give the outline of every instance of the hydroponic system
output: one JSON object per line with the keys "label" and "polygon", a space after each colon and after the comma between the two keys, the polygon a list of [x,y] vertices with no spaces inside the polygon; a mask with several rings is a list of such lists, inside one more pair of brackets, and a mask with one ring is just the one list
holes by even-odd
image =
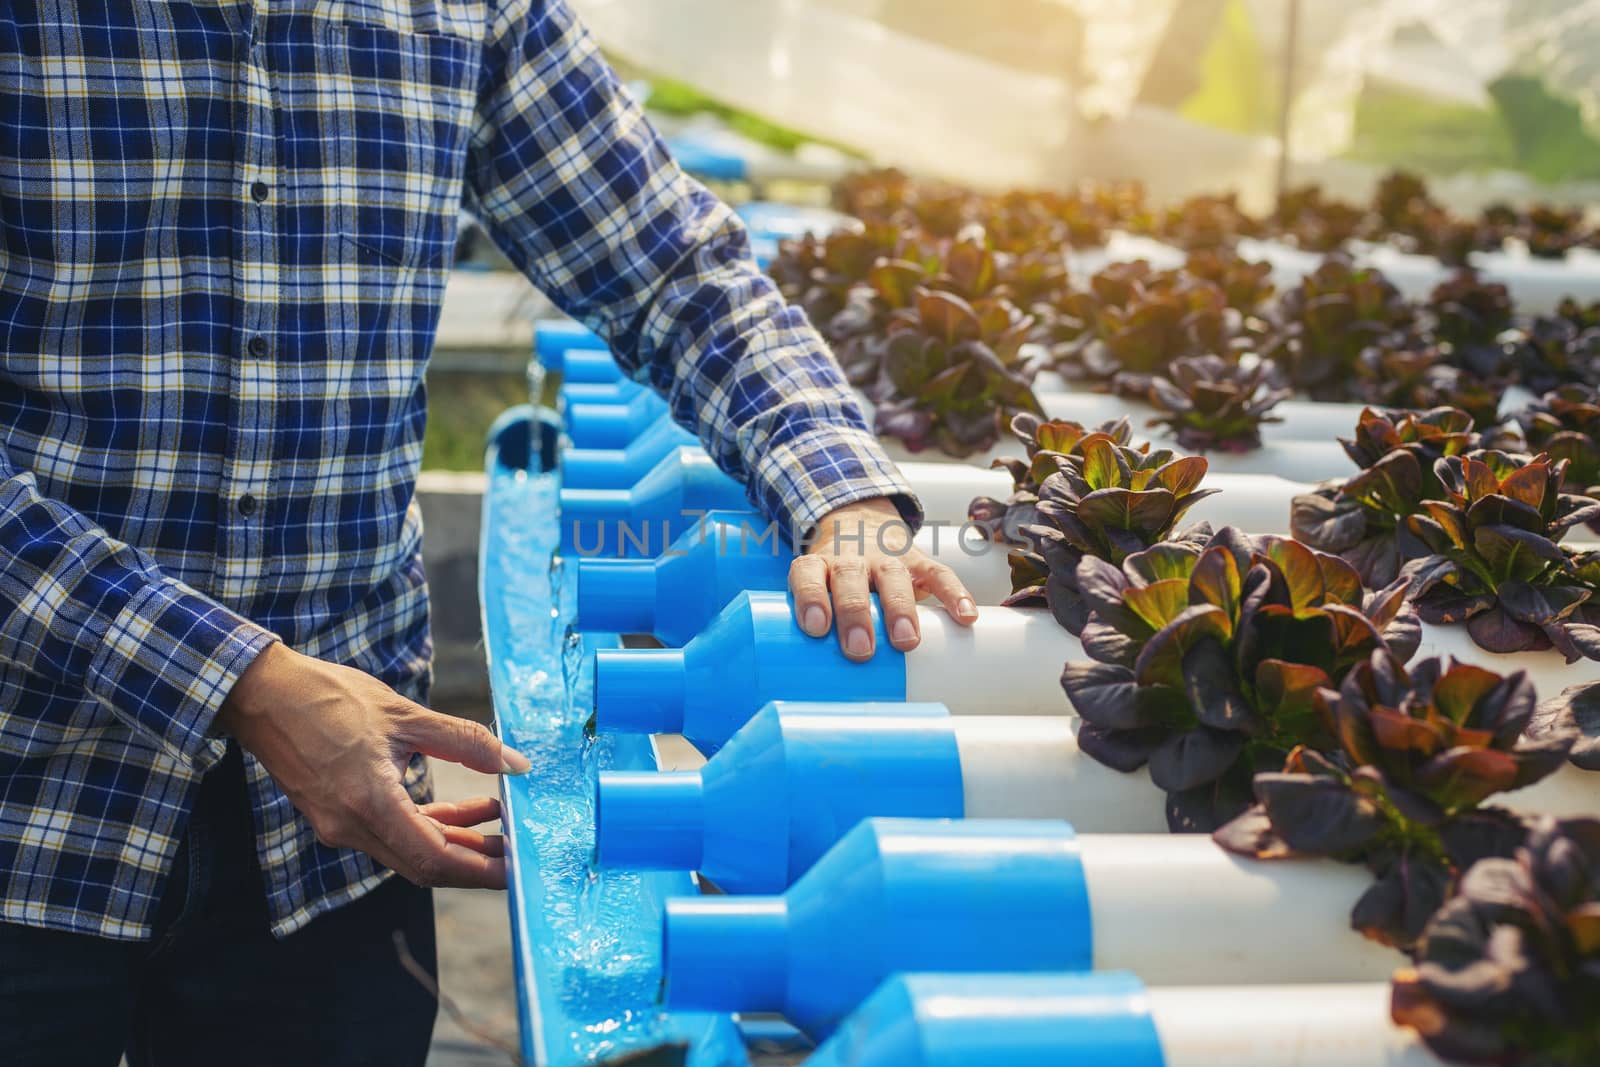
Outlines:
{"label": "hydroponic system", "polygon": [[990,195],[877,170],[840,182],[834,212],[748,211],[773,279],[824,333],[927,513],[915,546],[953,567],[981,605],[974,627],[922,606],[922,646],[856,663],[795,625],[785,586],[793,552],[646,387],[623,379],[600,340],[567,322],[539,326],[538,377],[559,376],[560,408],[508,412],[490,438],[481,589],[499,729],[536,762],[534,774],[505,782],[525,1056],[533,1063],[1244,1067],[1434,1067],[1445,1064],[1584,1066],[1600,1063],[1600,354],[1600,242],[1578,214],[1534,207],[1452,215],[1406,174],[1386,179],[1371,203],[1347,204],[1304,188],[1265,218],[1212,196],[1157,210],[1133,186]]}

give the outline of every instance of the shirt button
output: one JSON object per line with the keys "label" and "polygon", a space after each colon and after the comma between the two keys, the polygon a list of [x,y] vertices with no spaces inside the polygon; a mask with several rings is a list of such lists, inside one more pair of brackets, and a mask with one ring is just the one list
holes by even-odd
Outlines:
{"label": "shirt button", "polygon": [[238,501],[236,506],[239,514],[245,517],[249,517],[256,512],[258,504],[257,498],[250,494],[245,494]]}
{"label": "shirt button", "polygon": [[248,341],[247,349],[250,355],[256,357],[264,357],[268,352],[269,348],[268,343],[265,337],[257,334]]}
{"label": "shirt button", "polygon": [[253,183],[250,190],[252,198],[259,203],[266,201],[270,194],[270,187],[267,183],[258,180]]}

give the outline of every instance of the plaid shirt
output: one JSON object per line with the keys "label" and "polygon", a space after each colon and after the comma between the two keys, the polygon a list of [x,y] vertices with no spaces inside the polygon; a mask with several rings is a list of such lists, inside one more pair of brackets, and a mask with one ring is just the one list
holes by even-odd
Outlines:
{"label": "plaid shirt", "polygon": [[[145,939],[199,779],[225,749],[211,731],[216,708],[255,655],[277,638],[310,655],[359,667],[418,699],[427,693],[431,650],[414,487],[426,414],[423,381],[463,201],[516,264],[564,309],[604,335],[629,371],[651,382],[768,514],[799,528],[849,500],[904,493],[818,336],[755,269],[736,217],[673,164],[563,0],[8,0],[0,6],[0,919],[123,939]],[[378,884],[387,874],[358,852],[325,848],[259,764],[248,759],[259,853],[278,936]],[[416,799],[427,797],[426,765],[417,757],[407,778]]]}

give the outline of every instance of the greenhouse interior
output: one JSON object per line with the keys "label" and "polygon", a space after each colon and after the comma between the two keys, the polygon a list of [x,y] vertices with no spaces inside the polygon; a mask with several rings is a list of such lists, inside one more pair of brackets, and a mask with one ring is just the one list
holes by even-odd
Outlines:
{"label": "greenhouse interior", "polygon": [[[261,1033],[201,1021],[204,1002],[170,999],[182,1029],[238,1035],[240,1063],[586,1067],[1600,1067],[1600,0],[531,0],[525,3],[273,0],[210,16],[20,4],[1,20],[0,251],[0,1047],[38,1064],[75,1064],[80,1025],[10,995],[68,958],[13,936],[156,945],[136,980],[248,1002],[239,970],[301,995]],[[250,931],[300,960],[191,974],[162,946],[225,935],[190,926],[217,826],[238,835]],[[103,1067],[208,1062],[143,1048],[149,984]],[[121,191],[147,181],[178,195],[143,210]],[[422,927],[371,910],[408,892]]]}

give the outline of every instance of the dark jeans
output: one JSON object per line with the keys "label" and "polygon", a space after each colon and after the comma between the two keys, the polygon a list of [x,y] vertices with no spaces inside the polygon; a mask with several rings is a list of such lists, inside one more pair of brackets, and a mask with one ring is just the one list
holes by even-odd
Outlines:
{"label": "dark jeans", "polygon": [[437,973],[431,893],[397,878],[280,941],[271,936],[242,766],[236,749],[225,761],[206,777],[158,915],[153,941],[133,943],[0,923],[0,1061],[12,1067],[115,1067],[124,1052],[131,1067],[362,1065],[423,1065],[437,1008],[433,998],[400,966],[392,932],[404,930],[411,953],[430,974]]}

